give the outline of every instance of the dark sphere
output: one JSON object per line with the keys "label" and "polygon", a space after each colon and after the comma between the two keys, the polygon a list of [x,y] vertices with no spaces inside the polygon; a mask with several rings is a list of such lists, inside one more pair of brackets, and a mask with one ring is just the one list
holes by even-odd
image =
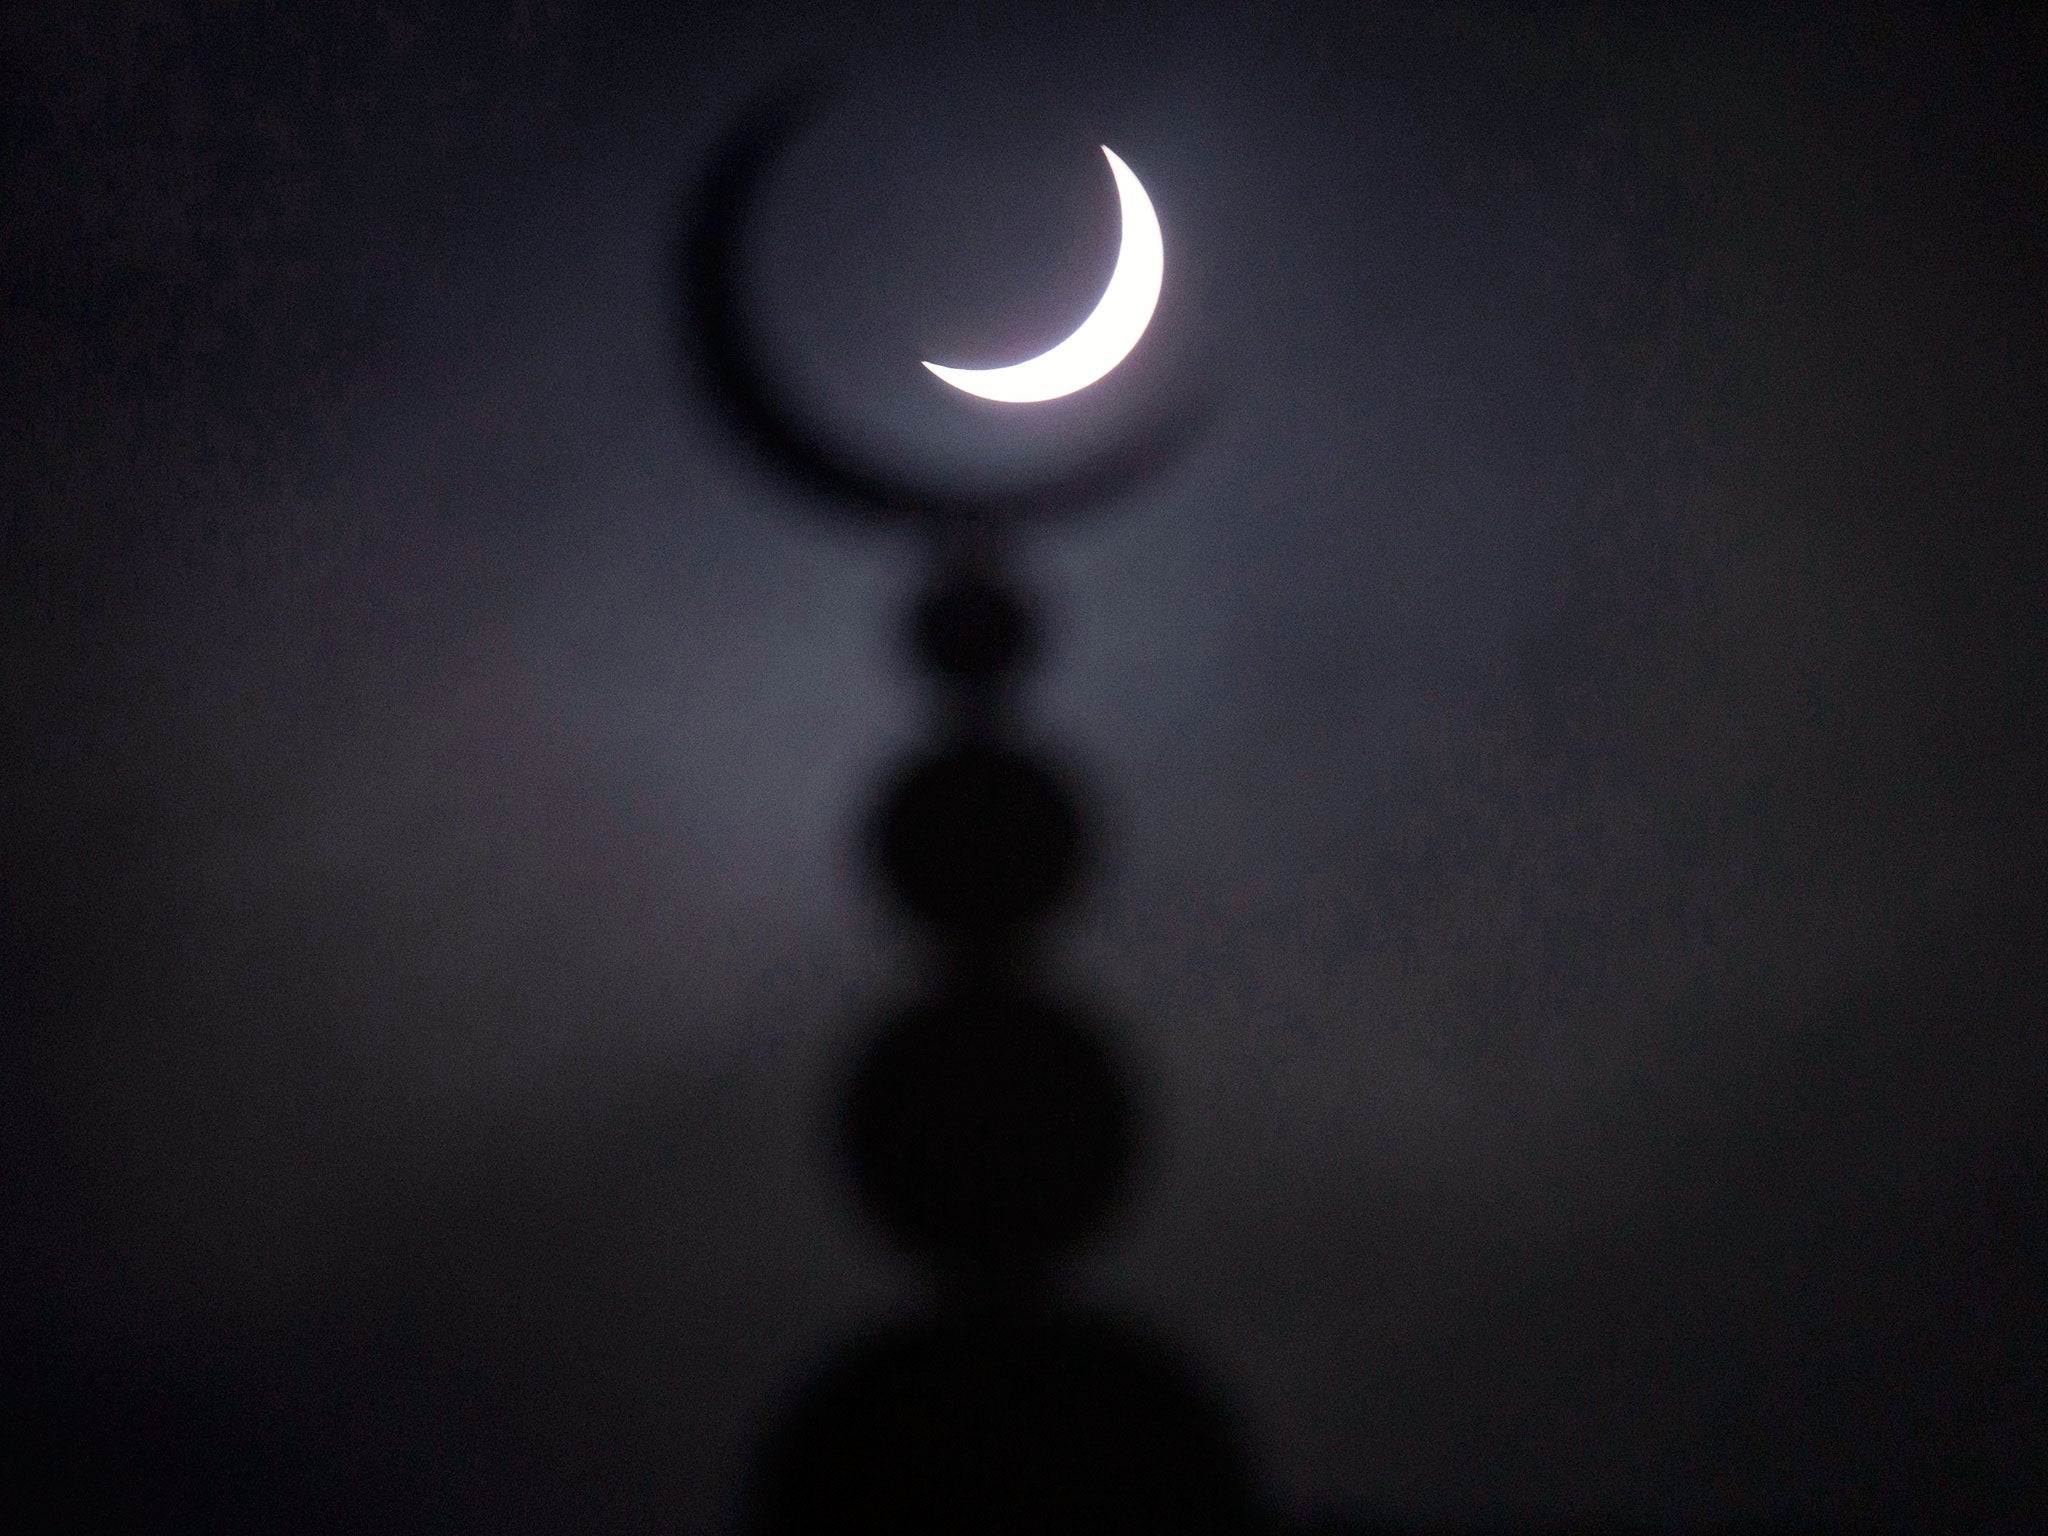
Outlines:
{"label": "dark sphere", "polygon": [[1036,639],[1031,613],[1015,595],[985,575],[958,569],[946,573],[920,600],[913,616],[913,638],[917,655],[933,671],[966,683],[990,682],[1028,660]]}
{"label": "dark sphere", "polygon": [[1043,1001],[996,997],[950,1000],[910,1010],[890,1022],[857,1064],[841,1128],[864,1202],[899,1242],[957,1274],[1026,1279],[1091,1231],[1109,1210],[1130,1160],[1133,1140],[1133,1103],[1125,1078],[1095,1031],[1071,1013]]}
{"label": "dark sphere", "polygon": [[1237,1536],[1255,1529],[1251,1478],[1223,1413],[1180,1362],[1131,1331],[1103,1319],[1058,1314],[979,1321],[944,1320],[897,1329],[858,1348],[815,1383],[754,1468],[744,1528],[750,1536],[807,1536],[857,1532],[912,1536]]}
{"label": "dark sphere", "polygon": [[1046,767],[1019,752],[993,746],[965,744],[945,749],[914,767],[885,794],[874,833],[879,864],[892,889],[917,914],[944,927],[978,935],[1028,923],[1047,915],[1069,891],[1080,869],[1082,822],[1075,800]]}

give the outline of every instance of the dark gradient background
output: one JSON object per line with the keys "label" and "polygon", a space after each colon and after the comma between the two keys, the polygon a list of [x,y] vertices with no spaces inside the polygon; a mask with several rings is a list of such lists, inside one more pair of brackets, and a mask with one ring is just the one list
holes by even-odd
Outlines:
{"label": "dark gradient background", "polygon": [[[678,374],[666,276],[679,192],[746,96],[804,57],[835,59],[845,87],[773,182],[750,240],[776,351],[816,412],[917,465],[1026,464],[1069,451],[1182,369],[1214,386],[1219,419],[1189,459],[1125,505],[1044,532],[1029,562],[1056,621],[1034,716],[1089,774],[1114,837],[1060,958],[1147,1068],[1157,1134],[1128,1214],[1078,1280],[1183,1343],[1235,1409],[1275,1509],[1293,1518],[1435,1526],[2028,1529],[2048,1502],[2044,722],[2046,31],[2029,7],[1701,10],[1245,6],[399,4],[25,6],[8,10],[0,427],[4,572],[0,1359],[9,1473],[43,1529],[724,1530],[749,1446],[813,1361],[919,1284],[860,1219],[820,1134],[845,1055],[913,972],[848,842],[881,772],[923,729],[896,635],[917,571],[908,542],[814,515],[729,444]],[[1023,428],[940,392],[914,360],[997,361],[1055,339],[1093,302],[1115,241],[1102,141],[1146,178],[1167,226],[1169,301],[1129,371]]]}

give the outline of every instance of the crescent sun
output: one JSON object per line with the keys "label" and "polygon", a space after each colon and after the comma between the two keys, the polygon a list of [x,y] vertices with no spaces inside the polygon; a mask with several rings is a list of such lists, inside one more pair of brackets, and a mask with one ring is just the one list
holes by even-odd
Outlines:
{"label": "crescent sun", "polygon": [[1096,307],[1074,332],[1045,352],[1015,364],[987,369],[953,368],[926,361],[922,365],[945,383],[980,398],[1011,403],[1041,402],[1065,396],[1096,382],[1119,364],[1141,339],[1154,313],[1163,280],[1163,240],[1156,212],[1139,180],[1113,151],[1102,147],[1115,181],[1120,203],[1121,233],[1117,264]]}

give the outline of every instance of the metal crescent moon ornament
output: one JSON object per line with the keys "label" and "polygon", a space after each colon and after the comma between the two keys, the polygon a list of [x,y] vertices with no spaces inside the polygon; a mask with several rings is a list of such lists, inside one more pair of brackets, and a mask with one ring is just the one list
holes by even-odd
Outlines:
{"label": "metal crescent moon ornament", "polygon": [[987,369],[954,368],[925,361],[923,366],[945,383],[980,398],[1007,403],[1037,403],[1063,397],[1097,382],[1126,358],[1144,334],[1155,311],[1163,280],[1163,237],[1155,210],[1139,179],[1114,152],[1102,146],[1118,190],[1121,222],[1120,248],[1115,268],[1096,307],[1074,332],[1045,352],[1012,365]]}

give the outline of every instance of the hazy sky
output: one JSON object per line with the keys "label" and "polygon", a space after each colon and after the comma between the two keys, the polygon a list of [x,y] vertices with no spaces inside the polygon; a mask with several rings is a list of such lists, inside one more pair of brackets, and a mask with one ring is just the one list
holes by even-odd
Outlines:
{"label": "hazy sky", "polygon": [[[1275,1505],[1427,1521],[1645,1519],[1684,1527],[1792,1518],[1985,1524],[2048,1502],[2043,1373],[2043,491],[2043,24],[2017,9],[1887,10],[1826,27],[1743,11],[1681,22],[1469,8],[518,5],[484,22],[422,7],[129,7],[10,20],[15,96],[5,192],[6,954],[18,1023],[0,1060],[7,1242],[0,1310],[32,1487],[319,1528],[718,1529],[749,1445],[808,1360],[916,1294],[916,1278],[862,1224],[819,1137],[839,1069],[877,1008],[916,989],[915,956],[850,855],[852,825],[926,722],[896,636],[919,570],[910,543],[816,514],[728,443],[678,367],[666,279],[680,191],[747,95],[805,57],[833,60],[845,86],[769,187],[749,247],[776,352],[817,417],[927,468],[1055,457],[1188,373],[1214,389],[1218,420],[1187,459],[1128,502],[1036,535],[1026,562],[1053,624],[1031,719],[1097,794],[1111,837],[1059,959],[1144,1066],[1156,1134],[1128,1213],[1077,1278],[1186,1347],[1235,1409]],[[1022,428],[945,396],[915,359],[1003,360],[1060,336],[1092,303],[1114,253],[1103,142],[1145,178],[1166,229],[1167,298],[1131,370]]]}

